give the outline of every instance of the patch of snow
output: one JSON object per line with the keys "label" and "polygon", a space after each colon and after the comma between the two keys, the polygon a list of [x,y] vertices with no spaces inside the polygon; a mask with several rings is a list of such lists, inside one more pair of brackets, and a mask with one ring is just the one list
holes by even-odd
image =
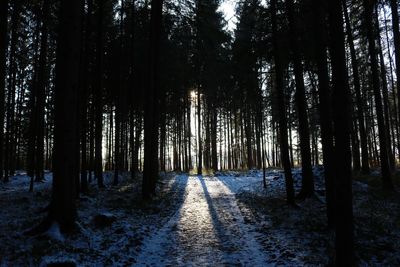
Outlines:
{"label": "patch of snow", "polygon": [[151,237],[145,241],[137,261],[137,266],[202,266],[231,265],[254,266],[263,266],[267,261],[266,255],[253,234],[255,230],[252,226],[246,224],[236,203],[234,193],[219,180],[213,177],[189,176],[186,188],[186,196],[182,205],[165,225],[160,229],[155,230]]}
{"label": "patch of snow", "polygon": [[50,228],[43,234],[53,240],[61,242],[64,242],[65,240],[65,239],[62,233],[61,233],[59,224],[56,222],[52,222]]}

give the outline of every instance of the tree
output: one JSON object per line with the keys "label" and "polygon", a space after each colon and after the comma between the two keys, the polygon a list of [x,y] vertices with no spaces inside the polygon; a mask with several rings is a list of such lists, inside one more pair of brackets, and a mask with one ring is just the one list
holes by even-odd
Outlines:
{"label": "tree", "polygon": [[218,10],[219,6],[219,0],[195,0],[193,11],[194,19],[191,25],[193,33],[190,37],[193,41],[192,54],[190,59],[193,63],[193,70],[192,83],[197,92],[197,144],[198,148],[197,173],[201,175],[204,168],[218,169],[217,150],[217,109],[219,105],[216,100],[219,94],[221,86],[221,80],[216,77],[214,73],[221,73],[223,63],[225,59],[223,56],[225,50],[223,46],[229,39],[223,29],[223,19],[221,14]]}
{"label": "tree", "polygon": [[28,173],[31,177],[30,191],[33,191],[33,178],[34,176],[36,181],[44,181],[44,144],[45,114],[45,104],[46,92],[45,94],[47,76],[46,74],[47,70],[48,30],[48,20],[50,9],[50,4],[49,0],[44,0],[42,4],[42,8],[40,16],[41,20],[41,24],[40,51],[37,69],[34,75],[35,78],[31,95],[31,103],[30,128],[28,154],[28,161],[33,165],[29,167]]}
{"label": "tree", "polygon": [[378,124],[379,140],[380,156],[380,160],[382,176],[383,187],[388,190],[393,190],[393,187],[390,170],[389,163],[388,147],[385,126],[384,116],[382,104],[382,100],[380,86],[378,66],[376,49],[375,40],[376,35],[374,35],[373,18],[374,5],[372,1],[366,0],[363,1],[364,9],[364,16],[365,28],[367,32],[368,46],[368,51],[369,55],[371,72],[372,80],[372,85],[374,94],[375,106]]}
{"label": "tree", "polygon": [[[258,0],[246,1],[241,2],[237,9],[239,16],[239,22],[235,34],[235,40],[232,46],[232,64],[234,65],[232,69],[235,87],[233,88],[236,99],[232,100],[238,110],[234,112],[239,112],[243,114],[244,120],[243,126],[246,140],[245,140],[247,163],[247,168],[250,169],[254,167],[261,168],[261,133],[262,109],[262,91],[260,87],[259,74],[260,64],[259,60],[264,51],[259,48],[259,41],[261,37],[259,33],[260,23],[260,4]],[[254,144],[256,147],[256,156],[253,155],[254,149]]]}
{"label": "tree", "polygon": [[5,157],[4,174],[4,181],[7,182],[9,181],[9,177],[14,174],[15,168],[14,166],[15,162],[14,152],[15,142],[15,102],[16,98],[17,76],[17,46],[19,38],[19,32],[21,24],[21,16],[20,12],[23,4],[19,1],[15,1],[13,4],[13,11],[11,15],[11,36],[10,40],[9,61],[9,69],[7,83],[7,106],[6,110],[7,114],[6,118],[5,139],[5,148],[4,155],[8,155]]}
{"label": "tree", "polygon": [[100,188],[104,187],[103,176],[102,142],[103,128],[103,77],[104,73],[103,64],[103,52],[104,38],[104,28],[103,24],[104,18],[104,0],[97,0],[97,27],[96,50],[96,82],[94,91],[95,127],[95,156],[94,162],[95,178],[97,179],[97,183]]}
{"label": "tree", "polygon": [[289,23],[289,29],[293,61],[296,86],[295,98],[299,122],[299,129],[302,172],[302,189],[298,196],[301,200],[302,199],[312,196],[314,192],[314,182],[312,170],[309,126],[307,112],[307,105],[305,91],[303,72],[303,65],[301,59],[299,48],[300,48],[297,35],[299,31],[295,27],[295,13],[293,0],[286,0],[287,8],[287,12]]}
{"label": "tree", "polygon": [[[0,125],[4,125],[5,98],[5,91],[6,69],[6,53],[8,41],[8,36],[7,32],[8,24],[8,0],[2,0],[0,4]],[[3,127],[0,127],[0,181],[3,177],[3,149],[4,131]]]}
{"label": "tree", "polygon": [[327,58],[326,27],[326,1],[317,0],[313,0],[312,5],[313,9],[312,13],[314,18],[313,23],[315,46],[315,57],[317,70],[319,90],[318,89],[319,103],[319,107],[321,130],[321,136],[323,155],[324,172],[326,193],[327,211],[328,226],[333,227],[335,220],[335,211],[334,207],[335,199],[334,161],[333,140],[332,110],[331,103],[328,66]]}
{"label": "tree", "polygon": [[362,173],[367,174],[370,172],[369,165],[369,159],[367,141],[367,136],[365,128],[364,115],[364,111],[362,102],[361,91],[361,86],[359,72],[359,66],[354,45],[354,40],[346,3],[346,1],[344,0],[343,3],[344,14],[346,26],[346,30],[347,38],[349,45],[351,61],[352,70],[353,78],[353,84],[356,97],[357,114],[358,126],[360,134],[361,148],[361,169]]}
{"label": "tree", "polygon": [[197,118],[198,126],[197,124],[198,148],[197,146],[198,154],[198,160],[197,173],[198,175],[202,175],[203,155],[202,134],[202,132],[201,130],[202,126],[201,121],[201,94],[200,85],[198,85],[197,92]]}
{"label": "tree", "polygon": [[158,122],[158,114],[157,109],[158,103],[159,71],[159,50],[162,19],[162,12],[163,0],[152,0],[151,5],[151,17],[149,43],[147,73],[147,93],[144,117],[144,166],[143,179],[142,194],[144,199],[149,199],[155,192],[155,187],[159,169],[158,162],[158,139],[159,135]]}
{"label": "tree", "polygon": [[[400,37],[399,20],[398,5],[398,1],[394,0],[390,0],[390,4],[392,16],[393,38],[394,36],[394,47],[396,71],[396,75],[397,95],[398,115],[400,119]],[[397,141],[400,142],[400,140]]]}
{"label": "tree", "polygon": [[54,145],[53,192],[49,213],[49,217],[58,222],[64,231],[68,231],[72,229],[76,215],[75,196],[75,178],[79,172],[76,167],[75,160],[76,155],[75,151],[79,139],[77,129],[78,121],[77,106],[78,102],[79,60],[80,59],[81,17],[82,8],[81,0],[73,0],[68,2],[62,1],[60,9],[60,20],[57,52],[55,90],[55,122]]}
{"label": "tree", "polygon": [[272,27],[272,34],[273,52],[275,67],[275,77],[277,101],[279,110],[278,109],[279,125],[279,133],[280,141],[279,139],[281,158],[284,169],[287,196],[287,200],[288,204],[293,205],[295,204],[294,195],[293,177],[292,176],[291,165],[289,157],[289,152],[287,123],[287,119],[285,102],[282,65],[280,57],[280,46],[278,40],[277,8],[277,0],[271,0],[270,7]]}
{"label": "tree", "polygon": [[352,202],[352,177],[351,160],[350,137],[350,90],[348,85],[348,81],[346,64],[344,31],[342,5],[340,1],[334,0],[329,0],[329,16],[330,46],[332,70],[332,88],[333,86],[332,99],[334,128],[335,148],[334,146],[335,165],[336,213],[335,219],[336,225],[336,238],[335,243],[336,253],[335,266],[352,266],[354,263],[353,211]]}
{"label": "tree", "polygon": [[89,86],[90,74],[91,74],[89,70],[90,62],[92,55],[90,48],[92,41],[92,36],[93,32],[92,28],[93,8],[93,0],[88,0],[87,3],[88,7],[85,15],[84,24],[82,27],[82,29],[84,25],[84,31],[85,35],[82,37],[84,45],[82,46],[81,65],[83,70],[81,73],[79,102],[80,112],[80,128],[81,156],[81,163],[80,168],[81,172],[80,179],[80,190],[84,193],[88,193],[88,169],[90,173],[87,159],[87,155],[88,127],[88,118],[89,120],[88,111]]}
{"label": "tree", "polygon": [[58,223],[62,232],[70,232],[74,227],[77,214],[75,202],[75,184],[76,178],[79,174],[76,163],[76,148],[78,147],[79,137],[77,128],[78,122],[78,115],[77,111],[78,101],[79,74],[81,26],[81,17],[82,7],[81,0],[71,0],[70,2],[62,1],[60,8],[60,16],[58,29],[56,70],[55,87],[55,113],[53,177],[53,184],[52,197],[47,217],[39,226],[28,232],[28,234],[34,234],[46,231],[53,223]]}

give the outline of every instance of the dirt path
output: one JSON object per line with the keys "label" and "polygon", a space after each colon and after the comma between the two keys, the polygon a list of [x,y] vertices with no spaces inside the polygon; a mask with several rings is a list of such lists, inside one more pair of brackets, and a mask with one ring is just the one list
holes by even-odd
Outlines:
{"label": "dirt path", "polygon": [[231,190],[216,177],[186,176],[177,176],[179,185],[185,188],[185,198],[180,208],[164,226],[144,241],[141,253],[138,258],[137,266],[222,266],[226,265],[251,266],[264,266],[267,259],[260,246],[255,239],[254,230],[251,225],[246,224],[237,205],[235,197]]}

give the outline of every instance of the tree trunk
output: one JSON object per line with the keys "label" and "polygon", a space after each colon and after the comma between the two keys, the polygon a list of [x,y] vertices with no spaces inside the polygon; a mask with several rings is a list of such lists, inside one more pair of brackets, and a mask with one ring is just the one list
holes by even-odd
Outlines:
{"label": "tree trunk", "polygon": [[98,30],[97,28],[96,58],[97,70],[96,77],[97,75],[94,93],[95,119],[95,146],[94,165],[95,177],[97,180],[98,187],[102,188],[104,187],[103,176],[102,141],[103,119],[103,105],[102,101],[103,85],[103,27],[104,5],[104,0],[97,0],[98,4],[97,24]]}
{"label": "tree trunk", "polygon": [[80,129],[81,153],[81,180],[80,188],[83,193],[88,193],[88,171],[87,152],[87,148],[88,116],[89,76],[89,61],[92,55],[90,49],[92,30],[91,24],[93,8],[93,0],[87,0],[88,9],[87,7],[87,13],[85,17],[85,26],[84,55],[82,55],[82,64],[83,68],[81,78],[82,80],[80,96],[80,120],[81,125]]}
{"label": "tree trunk", "polygon": [[289,148],[288,141],[287,122],[286,109],[283,84],[283,72],[282,65],[280,57],[280,46],[278,42],[278,30],[277,17],[276,0],[271,0],[272,29],[273,51],[274,58],[275,64],[276,86],[277,94],[277,99],[279,110],[278,114],[279,118],[279,131],[280,141],[281,159],[284,167],[286,187],[287,199],[288,204],[293,205],[295,204],[294,195],[294,189],[293,182],[290,159],[289,158]]}
{"label": "tree trunk", "polygon": [[[394,47],[396,71],[397,96],[398,112],[398,117],[400,122],[400,36],[398,6],[398,0],[390,0],[391,11],[392,15],[392,23],[394,42]],[[398,141],[400,145],[400,141],[398,140]],[[400,151],[399,153],[399,158],[400,156]]]}
{"label": "tree trunk", "polygon": [[203,150],[202,145],[202,139],[201,132],[202,134],[201,127],[201,101],[200,86],[198,86],[197,95],[197,109],[198,129],[197,127],[198,133],[198,164],[197,173],[198,175],[202,175],[202,154]]}
{"label": "tree trunk", "polygon": [[211,163],[212,168],[214,171],[218,171],[218,163],[217,144],[217,111],[215,105],[215,103],[212,104],[211,117],[211,140],[212,160],[212,165]]}
{"label": "tree trunk", "polygon": [[367,31],[368,47],[372,79],[372,84],[374,95],[376,112],[378,123],[379,142],[380,152],[380,156],[382,176],[382,180],[384,188],[388,190],[392,190],[393,188],[392,180],[390,170],[389,163],[387,145],[388,147],[385,128],[385,124],[382,104],[382,100],[380,87],[378,66],[376,49],[375,42],[375,37],[372,18],[374,13],[373,4],[370,0],[364,0],[364,14],[365,26]]}
{"label": "tree trunk", "polygon": [[333,89],[332,96],[333,112],[335,147],[335,160],[336,190],[336,236],[335,245],[336,253],[335,266],[352,266],[355,262],[353,245],[354,246],[352,194],[352,177],[351,160],[350,137],[350,92],[348,83],[345,54],[345,44],[343,22],[343,15],[341,2],[336,0],[329,0],[329,7],[330,50],[331,54],[332,74],[332,83]]}
{"label": "tree trunk", "polygon": [[361,152],[361,170],[363,174],[367,174],[370,172],[369,163],[369,159],[367,141],[367,137],[365,128],[364,113],[362,98],[361,93],[361,89],[359,73],[358,62],[354,45],[354,40],[353,35],[346,4],[345,0],[343,0],[344,15],[345,19],[346,27],[346,32],[350,50],[351,63],[353,76],[353,84],[356,97],[357,114],[358,126],[360,134]]}
{"label": "tree trunk", "polygon": [[[4,125],[5,100],[5,90],[6,68],[6,53],[8,42],[8,36],[7,32],[8,26],[8,0],[2,0],[0,4],[0,125]],[[4,127],[0,127],[0,180],[4,179],[3,178],[3,170],[4,166],[3,161],[3,154],[4,132]]]}
{"label": "tree trunk", "polygon": [[30,182],[29,192],[33,192],[35,173],[35,167],[36,143],[36,134],[37,106],[36,102],[37,96],[37,90],[36,88],[38,84],[37,82],[38,70],[39,45],[40,23],[38,18],[36,27],[35,38],[34,36],[35,41],[34,45],[35,49],[33,68],[34,72],[31,80],[30,97],[28,102],[28,106],[30,111],[29,118],[28,134],[27,151],[26,162],[27,160],[27,175],[31,177]]}
{"label": "tree trunk", "polygon": [[294,12],[294,5],[293,0],[286,0],[287,5],[291,43],[292,54],[294,65],[294,69],[296,85],[295,100],[298,114],[299,124],[300,149],[301,153],[302,177],[302,189],[298,196],[301,200],[302,199],[312,196],[314,192],[314,182],[312,170],[309,126],[307,112],[307,105],[305,91],[303,72],[303,66],[301,60],[297,32],[298,32],[295,27]]}
{"label": "tree trunk", "polygon": [[13,10],[11,18],[11,39],[9,57],[9,70],[7,84],[7,108],[6,125],[5,146],[5,150],[4,155],[8,155],[5,158],[4,179],[5,183],[9,181],[9,176],[13,175],[14,153],[13,149],[14,145],[13,141],[14,137],[14,121],[15,105],[16,83],[17,62],[16,57],[16,52],[19,32],[20,22],[20,16],[21,4],[19,1],[15,1],[13,6]]}
{"label": "tree trunk", "polygon": [[[392,120],[391,115],[389,111],[389,103],[388,90],[387,73],[382,48],[380,28],[379,25],[379,19],[377,5],[375,8],[376,26],[375,24],[376,30],[376,35],[378,40],[377,45],[378,43],[378,51],[380,67],[380,73],[382,84],[383,108],[384,112],[385,130],[386,135],[387,149],[389,164],[389,168],[391,172],[395,172],[395,158],[393,154],[392,147],[392,137],[390,132],[392,128],[392,123],[391,125]],[[393,137],[394,139],[394,134]]]}
{"label": "tree trunk", "polygon": [[316,48],[316,59],[319,89],[318,91],[319,95],[319,108],[320,114],[321,136],[322,144],[326,194],[328,226],[333,227],[335,220],[334,210],[335,196],[335,191],[334,168],[333,162],[334,158],[333,151],[333,136],[332,115],[330,93],[328,68],[325,35],[325,12],[323,3],[319,0],[313,0],[313,10],[314,22],[313,20]]}
{"label": "tree trunk", "polygon": [[162,22],[162,12],[163,0],[152,0],[151,5],[151,15],[150,30],[148,64],[148,80],[147,78],[148,86],[145,110],[144,131],[144,166],[142,192],[144,199],[149,199],[155,192],[155,183],[158,177],[159,168],[158,163],[158,144],[159,130],[157,108],[158,104],[159,70],[159,62],[160,38]]}
{"label": "tree trunk", "polygon": [[37,117],[35,126],[36,128],[36,140],[35,171],[36,181],[44,180],[44,136],[45,120],[44,122],[45,102],[46,95],[45,93],[47,77],[46,73],[47,61],[47,50],[48,28],[48,18],[49,14],[50,4],[49,0],[44,0],[42,10],[42,24],[41,35],[40,48],[39,65],[37,78],[38,78],[36,89],[37,94],[36,105],[36,111],[35,113]]}
{"label": "tree trunk", "polygon": [[76,216],[77,216],[75,202],[75,181],[74,177],[78,175],[79,171],[75,162],[76,156],[75,152],[79,138],[77,134],[78,116],[77,112],[78,98],[79,55],[80,51],[81,17],[81,1],[77,0],[67,1],[61,2],[59,32],[57,44],[56,78],[55,83],[55,118],[54,151],[53,191],[52,199],[48,216],[50,221],[55,221],[60,224],[61,230],[66,231],[72,230]]}
{"label": "tree trunk", "polygon": [[[391,84],[392,92],[393,106],[392,111],[393,109],[392,116],[394,116],[394,122],[392,123],[395,129],[395,134],[392,135],[397,137],[393,137],[394,140],[393,145],[393,153],[395,157],[395,155],[396,147],[399,154],[400,156],[400,132],[399,117],[400,113],[398,111],[398,105],[400,104],[397,100],[396,95],[397,93],[395,89],[396,87],[394,79],[392,54],[390,50],[388,51],[389,63],[389,69]],[[386,42],[388,45],[390,42],[389,37],[389,33],[387,20],[386,13],[384,13],[385,28],[385,32]]]}

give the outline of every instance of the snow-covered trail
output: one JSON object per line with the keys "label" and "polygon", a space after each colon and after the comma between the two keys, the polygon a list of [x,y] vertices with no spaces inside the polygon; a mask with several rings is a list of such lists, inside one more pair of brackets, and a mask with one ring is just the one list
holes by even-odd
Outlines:
{"label": "snow-covered trail", "polygon": [[[262,249],[255,239],[253,227],[245,223],[236,201],[234,194],[227,186],[216,177],[188,176],[177,176],[178,182],[182,186],[186,186],[185,197],[181,206],[171,219],[160,229],[144,241],[141,252],[137,261],[137,266],[233,266],[266,266],[267,258]],[[179,180],[186,181],[180,183]]]}

